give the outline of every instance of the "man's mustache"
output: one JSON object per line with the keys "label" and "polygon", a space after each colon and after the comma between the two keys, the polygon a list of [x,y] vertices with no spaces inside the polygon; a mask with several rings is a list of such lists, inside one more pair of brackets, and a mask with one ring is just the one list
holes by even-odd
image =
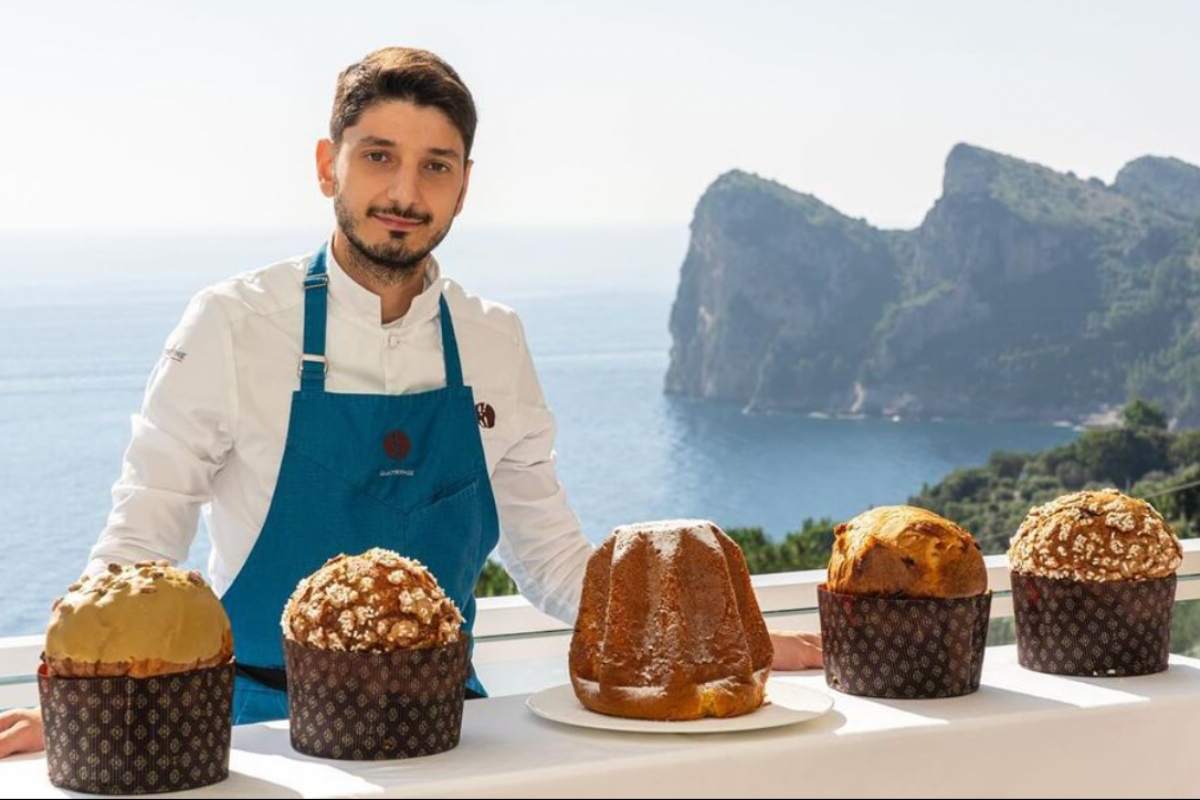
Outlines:
{"label": "man's mustache", "polygon": [[420,223],[427,223],[432,219],[431,215],[426,214],[422,214],[411,209],[400,209],[395,207],[386,209],[373,208],[368,211],[368,216],[385,215],[399,218],[409,221]]}

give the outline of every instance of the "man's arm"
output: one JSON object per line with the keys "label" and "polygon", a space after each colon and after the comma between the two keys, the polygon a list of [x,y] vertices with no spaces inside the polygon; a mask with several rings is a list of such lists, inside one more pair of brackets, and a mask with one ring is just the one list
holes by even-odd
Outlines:
{"label": "man's arm", "polygon": [[552,413],[548,408],[529,352],[523,328],[518,320],[518,358],[516,390],[517,415],[521,423],[519,437],[499,461],[492,476],[501,525],[501,533],[498,550],[502,562],[522,593],[534,606],[572,626],[577,613],[584,572],[592,549],[557,477],[554,445],[556,426]]}
{"label": "man's arm", "polygon": [[44,736],[42,718],[40,708],[29,708],[11,709],[0,714],[0,758],[27,752],[36,752],[44,749]]}
{"label": "man's arm", "polygon": [[105,527],[92,551],[87,573],[102,569],[105,563],[160,559],[176,562],[185,559],[196,532],[199,508],[210,499],[213,480],[231,447],[237,410],[231,328],[218,300],[207,289],[193,297],[149,378],[140,412],[132,416],[132,436],[124,455],[120,477],[112,488],[113,504]]}
{"label": "man's arm", "polygon": [[774,651],[773,669],[786,671],[819,668],[824,664],[821,634],[792,631],[774,631],[769,631]]}

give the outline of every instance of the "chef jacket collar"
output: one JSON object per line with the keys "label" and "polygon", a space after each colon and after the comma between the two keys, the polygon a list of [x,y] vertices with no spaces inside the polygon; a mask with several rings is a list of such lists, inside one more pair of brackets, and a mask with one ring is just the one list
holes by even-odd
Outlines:
{"label": "chef jacket collar", "polygon": [[374,325],[386,328],[404,327],[425,321],[438,314],[438,300],[441,293],[440,267],[432,253],[427,258],[423,292],[414,298],[407,313],[399,319],[386,324],[381,323],[382,316],[381,297],[359,284],[345,272],[333,254],[332,236],[327,243],[326,255],[327,269],[329,276],[329,292],[334,301],[344,305],[354,313]]}

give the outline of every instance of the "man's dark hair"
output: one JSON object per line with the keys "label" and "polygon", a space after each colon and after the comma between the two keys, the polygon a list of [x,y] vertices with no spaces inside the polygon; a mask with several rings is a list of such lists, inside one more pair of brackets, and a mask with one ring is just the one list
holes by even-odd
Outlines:
{"label": "man's dark hair", "polygon": [[421,48],[387,47],[375,51],[339,73],[330,124],[330,138],[339,145],[345,128],[355,125],[362,113],[375,103],[385,100],[408,100],[418,105],[439,108],[459,131],[464,143],[464,162],[469,158],[477,122],[477,116],[473,98],[455,70],[434,54]]}

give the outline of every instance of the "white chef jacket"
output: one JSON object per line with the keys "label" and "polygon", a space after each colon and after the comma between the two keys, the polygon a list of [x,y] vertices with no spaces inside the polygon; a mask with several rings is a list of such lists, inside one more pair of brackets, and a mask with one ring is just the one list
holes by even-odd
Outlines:
{"label": "white chef jacket", "polygon": [[[197,531],[197,513],[203,513],[212,542],[208,576],[218,596],[232,584],[259,536],[277,481],[302,350],[303,279],[311,253],[230,278],[194,295],[150,376],[140,412],[132,416],[132,434],[105,527],[91,553],[88,573],[102,569],[105,563],[153,559],[184,560]],[[537,607],[570,625],[575,620],[586,562],[592,550],[556,476],[554,441],[556,426],[541,389],[518,315],[506,306],[471,295],[441,272],[435,257],[428,258],[425,288],[401,319],[382,325],[380,298],[354,281],[337,263],[328,244],[327,389],[332,392],[391,394],[420,392],[445,386],[437,299],[444,294],[452,314],[466,384],[473,387],[476,402],[487,402],[495,411],[494,427],[480,429],[501,526],[497,554],[523,594]]]}

